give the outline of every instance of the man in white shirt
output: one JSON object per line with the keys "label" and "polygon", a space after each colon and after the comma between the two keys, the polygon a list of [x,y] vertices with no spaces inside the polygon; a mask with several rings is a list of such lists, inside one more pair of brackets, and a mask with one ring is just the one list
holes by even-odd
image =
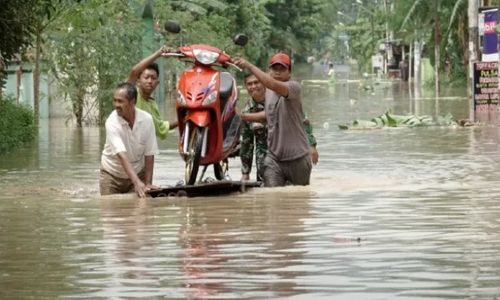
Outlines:
{"label": "man in white shirt", "polygon": [[105,195],[135,191],[139,197],[145,197],[148,190],[157,189],[152,183],[154,163],[154,155],[159,153],[153,120],[150,114],[135,107],[137,96],[136,86],[124,81],[116,87],[113,97],[113,105],[115,109],[106,120],[106,140],[101,158],[100,185],[101,195]]}

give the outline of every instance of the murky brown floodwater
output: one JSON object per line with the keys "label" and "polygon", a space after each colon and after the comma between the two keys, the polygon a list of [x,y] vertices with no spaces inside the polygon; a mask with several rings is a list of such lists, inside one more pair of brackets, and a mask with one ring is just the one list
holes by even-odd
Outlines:
{"label": "murky brown floodwater", "polygon": [[[458,119],[467,117],[468,109],[463,92],[449,91],[439,100],[424,95],[413,101],[404,85],[377,87],[373,95],[359,90],[356,83],[339,83],[335,90],[320,92],[317,88],[307,91],[306,110],[314,125],[319,144],[320,162],[313,170],[311,186],[251,190],[244,194],[207,198],[170,198],[138,200],[132,194],[101,198],[98,194],[98,171],[102,138],[99,128],[69,129],[60,120],[42,124],[39,141],[31,147],[0,157],[0,299],[104,298],[251,299],[283,298],[312,299],[497,299],[500,295],[500,196],[499,133],[496,127],[460,128],[456,127],[400,128],[377,130],[340,131],[336,125],[356,119],[369,119],[391,108],[395,113],[442,114],[450,112]],[[155,178],[160,185],[173,184],[183,176],[183,165],[176,151],[176,137],[171,135],[157,160]],[[239,160],[232,160],[232,178],[239,179]]]}

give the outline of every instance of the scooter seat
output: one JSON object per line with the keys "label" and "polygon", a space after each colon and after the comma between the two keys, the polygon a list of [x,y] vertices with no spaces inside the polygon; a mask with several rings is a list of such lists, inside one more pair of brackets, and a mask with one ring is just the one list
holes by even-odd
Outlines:
{"label": "scooter seat", "polygon": [[223,111],[227,101],[231,94],[233,87],[233,77],[230,73],[226,72],[221,72],[220,75],[220,87],[219,92],[220,90],[220,95],[221,111]]}

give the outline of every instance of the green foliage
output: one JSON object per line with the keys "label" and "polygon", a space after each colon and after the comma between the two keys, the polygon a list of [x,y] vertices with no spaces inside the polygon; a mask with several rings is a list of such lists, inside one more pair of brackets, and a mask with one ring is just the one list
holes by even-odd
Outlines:
{"label": "green foliage", "polygon": [[244,55],[251,61],[262,67],[266,66],[269,55],[273,51],[269,46],[267,42],[271,37],[272,28],[271,25],[271,21],[265,7],[266,1],[234,1],[237,2],[242,2],[230,5],[229,10],[230,22],[234,33],[242,33],[248,36],[249,40],[248,45],[245,46],[244,51]]}
{"label": "green foliage", "polygon": [[[85,123],[95,124],[100,122],[101,118],[111,110],[111,97],[114,86],[119,82],[125,80],[132,66],[140,57],[141,46],[140,42],[141,26],[138,17],[128,5],[122,1],[115,0],[104,3],[97,0],[90,0],[79,3],[72,3],[48,29],[44,38],[48,41],[45,45],[45,58],[53,74],[59,81],[58,90],[64,98],[71,101],[74,115],[77,120],[78,125]],[[99,108],[103,109],[98,116],[96,112]]]}
{"label": "green foliage", "polygon": [[4,99],[0,98],[0,154],[7,152],[16,148],[27,142],[31,141],[34,137],[34,131],[33,112],[28,108],[15,104],[12,99]]}
{"label": "green foliage", "polygon": [[443,115],[438,115],[435,120],[431,115],[395,115],[388,111],[381,115],[376,117],[375,117],[370,120],[356,120],[352,121],[352,124],[340,124],[338,129],[345,130],[354,130],[373,129],[387,127],[414,127],[437,126],[454,126],[458,124],[450,113]]}
{"label": "green foliage", "polygon": [[[167,19],[176,19],[181,25],[182,29],[183,43],[207,43],[224,49],[231,54],[242,52],[237,48],[229,45],[230,39],[237,33],[245,33],[249,38],[249,42],[244,51],[246,57],[253,62],[262,67],[267,66],[267,61],[272,52],[283,51],[294,54],[294,58],[304,61],[306,57],[312,54],[323,36],[327,35],[331,28],[331,14],[336,4],[330,1],[320,0],[261,0],[251,1],[235,0],[213,1],[181,1],[157,2],[155,8],[158,18],[163,21]],[[169,38],[170,42],[176,39]]]}
{"label": "green foliage", "polygon": [[275,50],[284,50],[290,52],[298,53],[299,55],[306,56],[311,53],[314,46],[319,39],[325,26],[331,22],[331,16],[323,14],[331,4],[327,1],[313,0],[276,0],[274,1],[267,1],[265,7],[270,16],[272,29],[270,38],[268,41],[270,47]]}
{"label": "green foliage", "polygon": [[371,57],[378,52],[379,45],[386,40],[386,35],[388,31],[388,10],[381,1],[364,0],[346,3],[337,7],[342,10],[335,11],[335,17],[338,22],[334,28],[328,39],[330,47],[334,49],[332,57],[335,60],[347,61],[345,58],[350,57],[358,61],[358,72],[369,72],[371,68]]}
{"label": "green foliage", "polygon": [[[395,40],[407,45],[417,39],[426,43],[425,55],[433,57],[433,19],[432,1],[414,0],[387,1],[367,0],[347,1],[333,0],[171,0],[167,1],[152,1],[154,18],[162,24],[169,19],[177,20],[183,29],[181,35],[158,33],[150,49],[156,49],[162,44],[173,46],[190,43],[207,43],[223,49],[234,56],[243,55],[262,68],[266,68],[270,54],[280,50],[293,54],[294,62],[300,64],[310,56],[340,60],[349,57],[358,60],[360,72],[369,70],[371,56],[377,52],[379,44],[385,40],[388,32],[393,32]],[[0,0],[0,53],[8,58],[30,43],[32,34],[42,34],[43,42],[42,60],[57,80],[59,96],[71,101],[73,114],[81,123],[98,123],[111,109],[111,94],[116,83],[125,79],[132,66],[142,57],[141,46],[143,24],[135,8],[143,7],[147,0],[85,0],[24,0],[12,1]],[[465,78],[465,55],[467,51],[466,0],[440,0],[439,16],[443,31],[441,46],[441,63],[451,83]],[[238,33],[245,33],[249,38],[249,43],[244,49],[231,45],[231,38]],[[178,60],[166,59],[167,69],[172,78],[185,66]]]}
{"label": "green foliage", "polygon": [[35,26],[34,26],[37,19],[35,8],[38,0],[19,0],[15,1],[5,0],[0,0],[0,56],[7,60],[12,58],[26,47],[32,43],[31,35],[34,31]]}
{"label": "green foliage", "polygon": [[[43,31],[44,27],[48,24],[48,21],[55,17],[57,11],[56,6],[62,6],[62,3],[69,0],[20,0],[16,1],[0,0],[0,64],[2,60],[9,61],[17,55],[21,56],[27,48],[34,43],[34,37],[39,32]],[[1,64],[0,71],[2,71]]]}
{"label": "green foliage", "polygon": [[226,8],[226,4],[221,1],[215,0],[194,0],[196,1],[188,0],[170,0],[172,9],[179,11],[185,11],[190,12],[199,17],[206,15],[210,13],[215,10],[221,11]]}
{"label": "green foliage", "polygon": [[[439,46],[441,55],[439,58],[441,67],[440,72],[444,72],[447,76],[446,81],[451,82],[462,82],[466,77],[467,62],[464,57],[468,50],[467,39],[468,39],[467,22],[467,1],[463,0],[439,0],[439,20],[442,25],[439,33],[442,38]],[[427,55],[430,59],[432,64],[435,65],[435,59],[433,55],[435,46],[434,44],[435,16],[434,9],[431,1],[413,0],[396,1],[390,25],[407,44],[416,39],[425,42]]]}

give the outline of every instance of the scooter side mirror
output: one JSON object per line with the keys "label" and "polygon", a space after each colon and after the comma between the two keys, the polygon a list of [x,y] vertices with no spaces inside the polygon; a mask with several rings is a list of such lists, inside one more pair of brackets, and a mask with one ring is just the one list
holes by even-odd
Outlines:
{"label": "scooter side mirror", "polygon": [[246,35],[242,34],[238,34],[233,38],[233,42],[237,45],[241,46],[245,46],[246,45],[248,41],[248,37]]}
{"label": "scooter side mirror", "polygon": [[164,27],[167,32],[174,33],[176,34],[180,32],[181,29],[179,25],[176,21],[171,20],[167,20],[165,23]]}

